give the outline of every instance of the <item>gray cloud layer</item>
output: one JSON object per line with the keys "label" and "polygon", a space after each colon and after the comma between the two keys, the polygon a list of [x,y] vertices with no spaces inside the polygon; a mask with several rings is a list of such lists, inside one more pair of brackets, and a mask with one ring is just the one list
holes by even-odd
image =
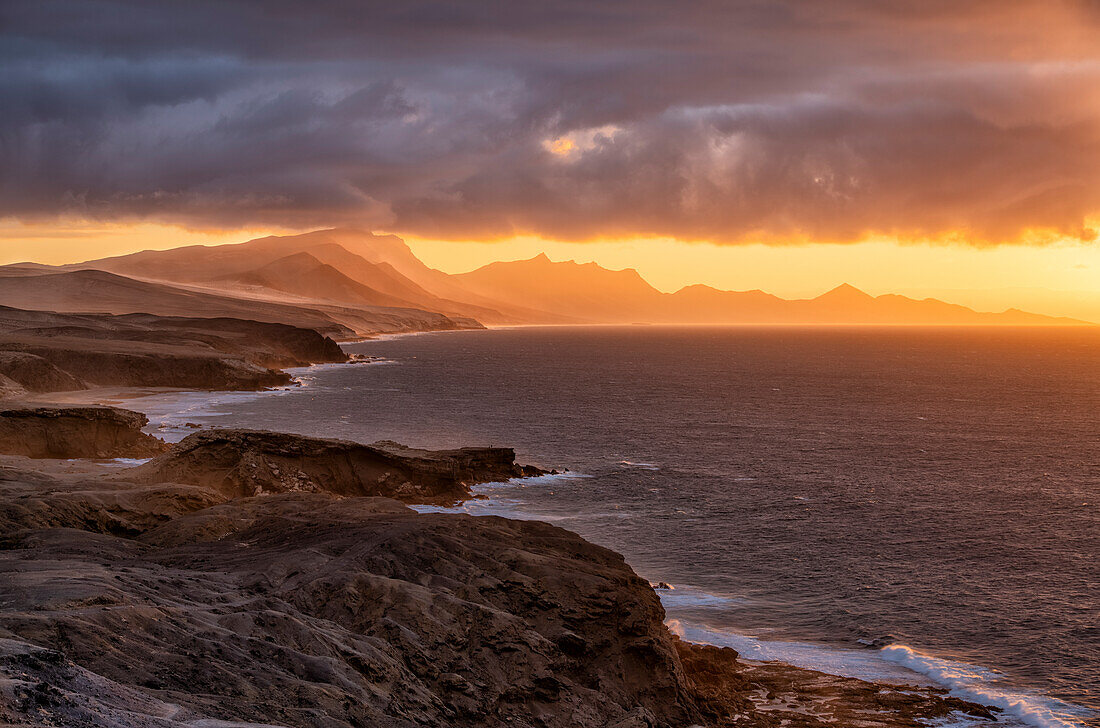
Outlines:
{"label": "gray cloud layer", "polygon": [[[0,215],[30,219],[70,213],[105,219],[148,218],[199,226],[364,224],[451,238],[504,236],[523,231],[570,239],[628,235],[664,235],[729,242],[753,239],[853,240],[871,232],[930,238],[957,230],[974,243],[1007,241],[1034,227],[1090,238],[1085,219],[1100,212],[1100,7],[1095,0],[752,1],[538,0],[368,2],[261,0],[8,0],[0,5]],[[568,153],[552,154],[550,141],[572,142]]]}

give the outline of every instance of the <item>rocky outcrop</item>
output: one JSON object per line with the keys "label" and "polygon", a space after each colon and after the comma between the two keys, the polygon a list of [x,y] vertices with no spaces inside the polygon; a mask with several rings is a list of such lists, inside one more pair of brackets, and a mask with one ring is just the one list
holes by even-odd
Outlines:
{"label": "rocky outcrop", "polygon": [[99,341],[90,344],[84,341],[62,338],[48,341],[14,341],[0,342],[0,346],[29,353],[48,361],[56,367],[67,372],[77,373],[87,384],[96,386],[163,387],[227,391],[236,390],[258,390],[287,385],[292,381],[288,374],[231,357],[225,357],[209,352],[197,352],[181,348],[125,342]]}
{"label": "rocky outcrop", "polygon": [[295,493],[232,501],[183,515],[132,538],[119,538],[74,518],[65,529],[6,531],[0,545],[0,645],[0,722],[103,726],[189,725],[207,719],[289,726],[521,726],[599,728],[629,719],[624,725],[687,726],[698,718],[653,591],[616,554],[547,524],[500,519],[416,514],[392,500]]}
{"label": "rocky outcrop", "polygon": [[928,687],[888,685],[832,675],[776,662],[744,662],[734,649],[691,643],[676,639],[675,645],[688,680],[688,688],[708,725],[771,728],[833,728],[837,726],[852,726],[900,728],[922,728],[939,723],[956,723],[959,716],[996,722],[999,710],[948,696],[946,690]]}
{"label": "rocky outcrop", "polygon": [[[282,492],[237,499],[202,484],[132,483],[107,475],[106,466],[87,463],[77,471],[26,472],[26,460],[0,457],[0,725],[101,728],[418,727],[493,728],[669,728],[742,726],[748,728],[915,728],[958,713],[990,719],[994,713],[927,687],[879,685],[782,665],[741,661],[733,650],[683,643],[668,632],[656,592],[615,553],[548,524],[499,518],[416,513],[393,499],[317,492]],[[296,446],[304,462],[327,449],[358,444],[290,437],[277,448],[283,458]],[[273,449],[273,433],[245,432],[227,438],[239,447],[253,437]],[[510,459],[495,456],[467,461],[470,472]],[[417,457],[390,443],[372,448]]]}
{"label": "rocky outcrop", "polygon": [[291,492],[324,492],[347,496],[386,496],[410,502],[451,502],[469,496],[469,485],[540,474],[537,468],[518,466],[511,448],[467,448],[437,451],[417,450],[387,441],[366,445],[349,441],[315,438],[256,430],[219,429],[196,432],[183,440],[166,453],[122,476],[142,482],[181,482],[205,486],[231,497]]}
{"label": "rocky outcrop", "polygon": [[0,307],[0,385],[7,384],[9,398],[20,391],[41,392],[65,391],[95,386],[164,387],[217,390],[255,390],[286,385],[292,378],[279,368],[346,361],[347,356],[334,341],[313,330],[286,325],[228,318],[201,319],[133,314],[116,316],[97,314],[65,314]]}
{"label": "rocky outcrop", "polygon": [[133,411],[103,406],[83,407],[43,407],[0,410],[0,453],[35,458],[148,458],[167,450],[167,445],[160,440],[141,431],[148,421],[145,415]]}
{"label": "rocky outcrop", "polygon": [[[231,318],[198,319],[174,317],[158,317],[145,314],[130,314],[116,317],[120,323],[150,331],[145,338],[178,344],[181,339],[206,345],[225,354],[240,356],[247,361],[266,368],[298,367],[316,363],[335,363],[347,361],[348,357],[334,340],[312,329],[283,324]],[[163,331],[164,337],[156,336]]]}

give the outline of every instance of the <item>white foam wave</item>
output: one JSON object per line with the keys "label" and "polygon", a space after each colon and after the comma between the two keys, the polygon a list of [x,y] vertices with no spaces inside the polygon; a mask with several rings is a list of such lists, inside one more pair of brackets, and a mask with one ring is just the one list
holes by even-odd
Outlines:
{"label": "white foam wave", "polygon": [[109,465],[117,465],[123,467],[134,467],[149,462],[150,458],[139,459],[133,458],[115,458],[107,460],[104,464]]}
{"label": "white foam wave", "polygon": [[514,478],[507,481],[488,483],[474,486],[473,490],[476,492],[480,489],[522,486],[542,484],[550,484],[590,478],[591,475],[573,471],[558,472],[535,476]]}
{"label": "white foam wave", "polygon": [[730,647],[736,650],[744,659],[756,661],[775,661],[840,676],[870,681],[890,682],[900,684],[922,683],[926,685],[932,684],[931,680],[922,678],[906,668],[883,661],[876,652],[860,649],[848,649],[816,644],[762,639],[723,630],[716,630],[675,618],[665,621],[670,630],[688,641]]}
{"label": "white foam wave", "polygon": [[475,497],[452,506],[413,505],[409,507],[420,513],[462,513],[475,516],[490,515],[502,516],[518,520],[534,520],[550,522],[567,520],[568,516],[550,514],[524,510],[517,500],[507,497],[508,492],[520,487],[547,485],[589,478],[589,475],[575,472],[564,472],[479,484],[472,487],[471,492]]}
{"label": "white foam wave", "polygon": [[746,601],[742,599],[717,595],[686,585],[673,584],[671,589],[658,589],[657,594],[666,610],[674,611],[680,609],[693,609],[726,608]]}
{"label": "white foam wave", "polygon": [[[990,669],[927,655],[902,644],[889,645],[879,650],[853,649],[815,644],[763,639],[722,630],[716,630],[675,618],[665,621],[670,630],[688,641],[732,647],[745,659],[757,661],[776,661],[840,676],[884,683],[937,685],[948,689],[952,696],[1002,709],[1001,724],[1007,726],[1031,726],[1035,728],[1083,728],[1091,714],[1085,709],[1045,695],[1021,692],[998,684],[1003,676]],[[954,716],[936,728],[955,728],[988,723],[982,720],[976,723],[964,716]],[[659,592],[663,602],[674,592]]]}
{"label": "white foam wave", "polygon": [[894,644],[884,647],[879,653],[883,659],[931,678],[935,682],[950,689],[952,695],[965,699],[1002,708],[1006,714],[1028,725],[1040,728],[1078,728],[1084,724],[1078,720],[1085,717],[1084,710],[1047,696],[1014,692],[992,684],[1000,678],[997,673],[982,667],[944,659],[925,654],[903,644]]}

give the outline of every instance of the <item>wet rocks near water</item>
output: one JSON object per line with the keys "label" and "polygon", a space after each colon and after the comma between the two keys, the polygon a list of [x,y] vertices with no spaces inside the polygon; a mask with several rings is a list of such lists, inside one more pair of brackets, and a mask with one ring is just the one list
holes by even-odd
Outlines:
{"label": "wet rocks near water", "polygon": [[890,685],[837,676],[776,662],[752,662],[741,660],[734,649],[692,643],[676,640],[675,644],[697,704],[709,725],[763,728],[822,728],[837,726],[875,728],[923,728],[934,722],[961,715],[996,722],[999,710],[948,696],[945,690],[927,687]]}
{"label": "wet rocks near water", "polygon": [[349,354],[348,364],[370,364],[382,361],[386,361],[386,357],[359,353]]}

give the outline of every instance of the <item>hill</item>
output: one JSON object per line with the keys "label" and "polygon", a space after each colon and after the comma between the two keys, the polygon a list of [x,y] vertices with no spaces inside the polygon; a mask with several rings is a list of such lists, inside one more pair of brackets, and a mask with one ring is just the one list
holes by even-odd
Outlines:
{"label": "hill", "polygon": [[0,305],[23,309],[54,311],[69,313],[104,313],[115,314],[146,313],[164,316],[230,317],[309,328],[338,339],[347,339],[369,334],[427,330],[447,330],[479,325],[475,322],[453,320],[441,314],[416,309],[381,306],[345,306],[299,297],[292,301],[280,302],[131,278],[101,270],[26,269],[18,267],[0,267]]}
{"label": "hill", "polygon": [[387,301],[376,305],[411,307],[452,317],[496,324],[539,323],[566,323],[564,319],[546,312],[532,311],[523,306],[496,308],[495,301],[484,299],[464,289],[448,275],[423,265],[400,238],[352,229],[330,229],[289,236],[269,236],[235,244],[211,246],[195,245],[160,251],[149,250],[127,255],[88,261],[65,267],[69,269],[90,268],[108,271],[136,279],[200,286],[239,295],[241,284],[248,285],[251,276],[252,290],[245,291],[249,296],[280,300],[289,292],[256,284],[255,270],[285,258],[304,253],[334,268],[344,276],[391,299],[374,296],[374,300]]}

